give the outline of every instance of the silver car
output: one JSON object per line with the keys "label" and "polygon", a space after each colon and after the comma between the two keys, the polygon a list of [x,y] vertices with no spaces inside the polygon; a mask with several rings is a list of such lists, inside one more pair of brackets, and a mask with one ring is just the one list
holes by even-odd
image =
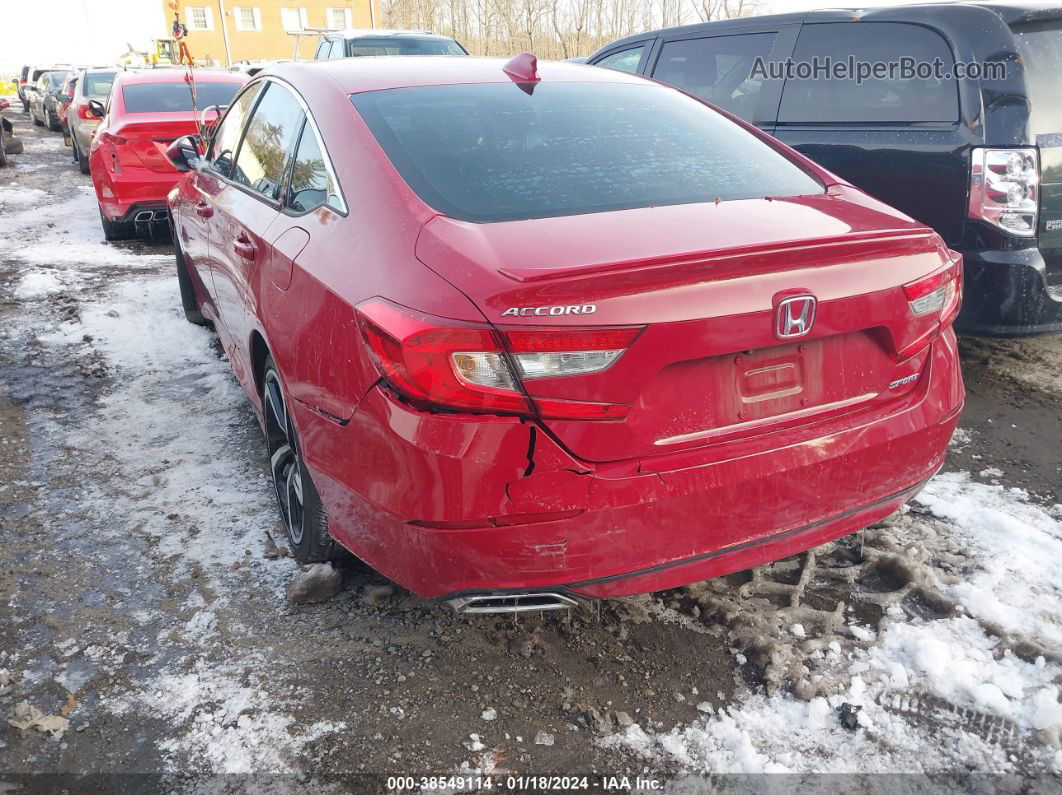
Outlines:
{"label": "silver car", "polygon": [[91,113],[87,103],[91,100],[97,100],[106,105],[117,70],[113,68],[93,68],[84,70],[79,75],[68,114],[68,123],[72,141],[74,161],[78,162],[81,173],[89,175],[89,151],[94,132],[101,119]]}

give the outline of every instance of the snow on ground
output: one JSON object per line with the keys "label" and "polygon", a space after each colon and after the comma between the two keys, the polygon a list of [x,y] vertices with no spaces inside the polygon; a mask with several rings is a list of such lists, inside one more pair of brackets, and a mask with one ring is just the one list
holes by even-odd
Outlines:
{"label": "snow on ground", "polygon": [[[954,615],[934,620],[907,616],[897,606],[889,609],[895,616],[880,633],[863,630],[873,643],[844,655],[835,643],[825,653],[825,672],[837,675],[844,686],[838,693],[802,701],[790,694],[753,694],[742,702],[710,714],[692,724],[654,733],[636,725],[603,741],[605,745],[631,751],[646,759],[699,773],[822,772],[942,772],[970,765],[979,770],[1005,772],[1013,769],[1013,758],[1005,746],[986,743],[970,722],[995,722],[1000,733],[1011,733],[1043,769],[1062,772],[1062,750],[1058,750],[1062,719],[1058,682],[1062,681],[1062,592],[1057,575],[1062,569],[1062,506],[1044,508],[1031,503],[1024,491],[973,482],[966,473],[938,474],[917,501],[949,524],[950,542],[965,548],[970,562],[967,576],[942,579],[941,590],[959,605]],[[857,706],[859,730],[844,729],[836,717],[843,704]],[[1026,660],[1014,654],[1014,647],[1042,648],[1048,652]],[[911,520],[898,523],[899,534],[916,526]]]}
{"label": "snow on ground", "polygon": [[[92,187],[80,185],[64,200],[34,208],[0,214],[0,240],[7,241],[5,255],[32,264],[53,267],[99,268],[120,267],[135,269],[148,269],[172,262],[172,256],[143,254],[133,249],[106,243],[101,228],[97,201]],[[22,237],[18,245],[11,244]]]}
{"label": "snow on ground", "polygon": [[[268,474],[252,464],[253,451],[233,448],[231,427],[234,422],[253,422],[249,402],[233,377],[228,362],[214,353],[212,332],[184,320],[176,281],[168,277],[150,277],[120,282],[97,302],[84,305],[79,318],[40,338],[46,343],[77,345],[99,352],[118,387],[103,397],[91,424],[70,434],[69,442],[78,447],[104,449],[124,476],[125,492],[117,497],[106,487],[100,488],[99,501],[108,511],[120,510],[130,525],[156,538],[160,555],[178,557],[180,567],[194,562],[223,578],[248,549],[260,549],[266,529],[278,524]],[[172,515],[177,515],[195,531],[174,531]],[[93,342],[82,342],[86,333]]]}
{"label": "snow on ground", "polygon": [[[344,725],[326,721],[299,725],[289,711],[299,695],[276,680],[274,663],[246,650],[211,661],[202,650],[223,648],[217,632],[218,611],[249,587],[265,588],[281,603],[284,584],[294,569],[290,560],[264,561],[261,554],[267,530],[277,531],[275,504],[267,474],[244,442],[247,425],[254,422],[247,399],[233,377],[228,363],[213,350],[213,334],[184,320],[176,281],[168,276],[142,275],[119,281],[81,305],[77,318],[39,333],[39,341],[52,348],[71,347],[79,359],[95,359],[115,386],[100,397],[90,416],[76,428],[53,428],[64,447],[80,452],[94,477],[85,477],[80,502],[96,513],[96,532],[150,536],[155,566],[168,565],[175,579],[193,588],[181,607],[191,618],[174,626],[170,616],[142,614],[137,622],[166,625],[146,652],[165,658],[171,649],[199,649],[163,665],[152,681],[107,705],[116,714],[138,713],[166,719],[172,727],[156,744],[175,773],[193,759],[211,773],[289,773],[301,749],[323,735],[343,730]],[[233,625],[231,616],[226,627],[228,642],[249,630]]]}

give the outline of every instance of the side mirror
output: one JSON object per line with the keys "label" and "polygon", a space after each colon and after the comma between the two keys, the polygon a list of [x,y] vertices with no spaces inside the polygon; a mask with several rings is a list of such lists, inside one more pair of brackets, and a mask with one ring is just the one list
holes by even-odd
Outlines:
{"label": "side mirror", "polygon": [[200,156],[196,136],[188,135],[175,140],[166,148],[166,157],[179,172],[186,172],[195,169],[200,160]]}
{"label": "side mirror", "polygon": [[105,114],[105,109],[103,105],[99,100],[91,99],[88,103],[88,108],[91,115],[96,118],[102,119]]}

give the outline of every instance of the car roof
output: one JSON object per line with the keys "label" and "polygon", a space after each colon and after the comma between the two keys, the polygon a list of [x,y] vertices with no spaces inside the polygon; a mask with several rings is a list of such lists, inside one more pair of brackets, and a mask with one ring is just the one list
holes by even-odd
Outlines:
{"label": "car roof", "polygon": [[1025,22],[1062,17],[1062,9],[1057,2],[1046,0],[957,0],[952,1],[929,3],[904,3],[890,6],[886,5],[869,7],[844,6],[778,14],[757,15],[664,28],[631,35],[606,44],[598,53],[606,48],[610,50],[628,43],[633,44],[663,35],[694,33],[701,30],[710,31],[741,28],[766,24],[795,24],[803,22],[827,22],[850,21],[855,18],[871,20],[875,17],[888,15],[894,17],[913,10],[937,10],[943,15],[951,15],[961,8],[981,8],[989,10],[1000,16],[1008,25]]}
{"label": "car roof", "polygon": [[417,30],[400,30],[394,29],[390,30],[378,29],[348,29],[346,30],[324,33],[322,38],[331,39],[344,39],[349,40],[363,38],[410,38],[454,41],[451,37]]}
{"label": "car roof", "polygon": [[[297,84],[306,81],[317,81],[326,75],[346,94],[406,87],[438,85],[515,82],[503,69],[510,60],[501,58],[437,56],[384,56],[380,57],[291,62],[278,65],[260,74],[277,76]],[[552,61],[538,61],[539,78],[545,82],[644,83],[646,79],[627,73],[578,64]]]}
{"label": "car roof", "polygon": [[246,76],[238,72],[231,72],[227,70],[199,69],[190,70],[182,68],[160,68],[126,72],[119,71],[116,78],[123,85],[157,84],[182,82],[191,70],[195,80],[203,82],[223,82],[242,83],[246,82]]}

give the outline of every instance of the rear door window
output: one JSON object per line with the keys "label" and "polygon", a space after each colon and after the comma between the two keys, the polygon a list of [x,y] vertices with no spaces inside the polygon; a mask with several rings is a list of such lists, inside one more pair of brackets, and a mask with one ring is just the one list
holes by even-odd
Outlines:
{"label": "rear door window", "polygon": [[777,33],[765,32],[761,33],[669,41],[664,44],[653,72],[653,78],[677,87],[716,105],[746,120],[753,121],[763,82],[762,78],[754,78],[752,74],[757,58],[768,59],[777,38]]}
{"label": "rear door window", "polygon": [[610,54],[599,60],[593,64],[596,66],[613,69],[626,72],[635,73],[637,72],[646,48],[642,45]]}
{"label": "rear door window", "polygon": [[[935,77],[904,79],[899,76],[858,80],[853,77],[841,79],[825,76],[814,77],[786,79],[777,123],[955,123],[959,118],[958,89],[956,79]],[[803,26],[792,58],[797,68],[803,63],[847,62],[850,57],[862,62],[891,64],[910,57],[917,63],[934,63],[938,58],[946,72],[954,72],[955,58],[946,40],[928,27],[905,23],[823,23]]]}
{"label": "rear door window", "polygon": [[290,210],[298,214],[307,213],[319,207],[327,205],[341,212],[343,211],[343,204],[336,187],[319,140],[311,124],[305,123],[293,164],[287,203]]}
{"label": "rear door window", "polygon": [[231,176],[233,181],[246,186],[270,200],[276,201],[279,197],[284,174],[287,170],[295,140],[305,117],[301,107],[289,90],[274,82],[269,82],[251,117],[237,155],[235,167]]}
{"label": "rear door window", "polygon": [[234,159],[247,117],[263,84],[255,83],[242,92],[227,112],[212,139],[207,158],[210,168],[222,176],[228,177],[231,172]]}

